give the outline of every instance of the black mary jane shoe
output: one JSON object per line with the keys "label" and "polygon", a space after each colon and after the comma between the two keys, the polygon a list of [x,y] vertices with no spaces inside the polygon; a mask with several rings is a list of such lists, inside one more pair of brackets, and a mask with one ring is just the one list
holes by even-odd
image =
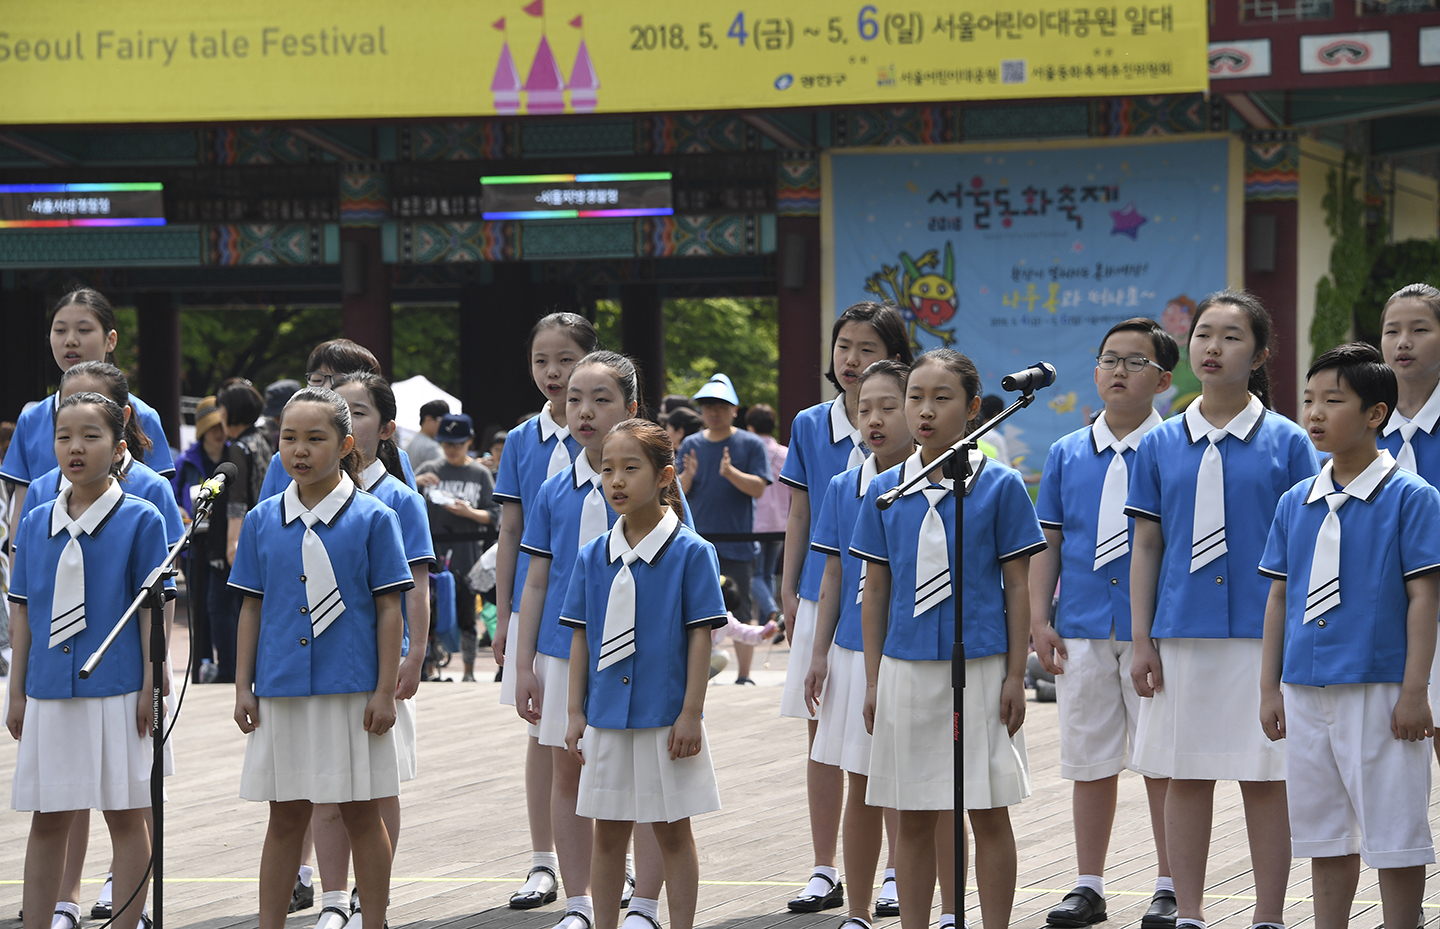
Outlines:
{"label": "black mary jane shoe", "polygon": [[830,886],[829,891],[822,895],[804,895],[790,900],[787,906],[791,912],[804,913],[811,913],[842,906],[844,905],[843,882],[834,881],[822,874],[812,874],[812,879],[817,877],[827,882]]}
{"label": "black mary jane shoe", "polygon": [[527,875],[527,881],[538,872],[548,876],[550,881],[549,890],[518,891],[511,896],[508,906],[512,909],[523,910],[534,909],[555,902],[558,896],[557,890],[558,880],[553,870],[548,867],[541,866],[530,869]]}
{"label": "black mary jane shoe", "polygon": [[1108,919],[1104,898],[1087,887],[1077,887],[1064,897],[1060,906],[1050,911],[1046,921],[1047,925],[1061,929],[1080,929]]}
{"label": "black mary jane shoe", "polygon": [[1155,892],[1150,906],[1142,917],[1141,922],[1142,929],[1175,929],[1178,909],[1174,891],[1160,890]]}

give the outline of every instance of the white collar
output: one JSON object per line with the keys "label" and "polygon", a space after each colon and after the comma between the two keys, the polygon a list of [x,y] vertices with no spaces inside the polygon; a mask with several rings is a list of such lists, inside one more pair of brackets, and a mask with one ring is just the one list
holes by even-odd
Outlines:
{"label": "white collar", "polygon": [[381,483],[388,472],[384,464],[378,458],[361,472],[361,482],[365,490],[372,492]]}
{"label": "white collar", "polygon": [[[338,485],[311,510],[327,527],[332,527],[336,518],[349,504],[356,490],[355,485],[348,475],[342,471]],[[288,525],[308,510],[299,499],[298,484],[292,481],[283,494],[282,523]]]}
{"label": "white collar", "polygon": [[873,454],[868,456],[859,468],[857,479],[857,485],[856,498],[863,497],[867,491],[871,482],[877,475],[877,456]]}
{"label": "white collar", "polygon": [[[1252,394],[1246,407],[1223,427],[1223,431],[1247,443],[1253,438],[1263,420],[1266,410],[1264,406],[1258,398]],[[1201,397],[1197,397],[1187,408],[1183,418],[1188,440],[1192,444],[1206,437],[1215,428],[1200,412]]]}
{"label": "white collar", "polygon": [[563,430],[565,436],[569,436],[568,426],[557,425],[552,416],[552,404],[548,399],[537,418],[537,422],[540,432],[542,443],[547,442],[555,435]]}
{"label": "white collar", "polygon": [[[927,468],[921,460],[921,450],[917,448],[915,452],[902,463],[899,482],[898,486],[903,485],[913,478],[922,471],[934,470],[933,467]],[[978,448],[970,449],[969,457],[971,470],[971,475],[966,485],[965,492],[967,496],[973,489],[977,478],[990,459],[982,452]]]}
{"label": "white collar", "polygon": [[[118,481],[112,478],[108,487],[80,516],[72,521],[85,533],[94,537],[118,507],[123,499],[124,494]],[[71,521],[68,514],[68,505],[73,489],[73,484],[67,484],[56,497],[50,523],[50,538],[61,532]]]}
{"label": "white collar", "polygon": [[[1382,449],[1379,454],[1342,492],[1358,500],[1370,502],[1398,467],[1390,452]],[[1314,480],[1305,500],[1306,505],[1323,499],[1326,495],[1337,492],[1333,480],[1333,458],[1326,461],[1321,470]]]}
{"label": "white collar", "polygon": [[846,411],[845,396],[843,392],[831,403],[828,418],[831,444],[836,444],[843,440],[848,440],[865,450],[859,429],[851,425]]}
{"label": "white collar", "polygon": [[[1422,431],[1434,435],[1437,424],[1440,420],[1440,386],[1430,394],[1425,403],[1414,418],[1407,421],[1414,422]],[[1388,436],[1398,430],[1406,421],[1397,411],[1391,417],[1383,431],[1383,435]]]}
{"label": "white collar", "polygon": [[[679,529],[680,521],[669,506],[665,506],[661,519],[633,550],[646,564],[653,565],[669,546],[670,542]],[[632,550],[624,534],[626,518],[622,515],[610,531],[607,546],[608,563],[613,563],[625,553]]]}
{"label": "white collar", "polygon": [[583,448],[572,463],[573,475],[573,486],[577,491],[587,484],[594,485],[595,480],[601,476],[590,464]]}
{"label": "white collar", "polygon": [[1141,424],[1122,439],[1116,439],[1106,420],[1103,410],[1092,425],[1092,444],[1095,454],[1100,455],[1106,450],[1112,448],[1117,441],[1132,451],[1137,449],[1143,436],[1162,422],[1158,412],[1152,407],[1149,415]]}

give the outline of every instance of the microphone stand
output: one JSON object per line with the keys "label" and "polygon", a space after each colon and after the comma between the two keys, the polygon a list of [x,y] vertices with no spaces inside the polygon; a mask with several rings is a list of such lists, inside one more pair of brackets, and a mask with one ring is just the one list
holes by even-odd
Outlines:
{"label": "microphone stand", "polygon": [[138,594],[104,640],[85,662],[79,673],[80,679],[88,679],[134,615],[142,608],[149,609],[151,617],[149,646],[152,678],[151,698],[153,755],[151,773],[151,801],[153,817],[152,855],[152,917],[154,929],[163,929],[163,838],[164,710],[165,662],[167,651],[164,616],[165,582],[178,573],[173,563],[189,542],[194,526],[208,516],[214,501],[212,497],[196,502],[194,517],[161,564],[149,574]]}
{"label": "microphone stand", "polygon": [[[992,419],[978,427],[938,457],[912,479],[879,496],[877,506],[882,510],[887,509],[907,491],[930,480],[928,475],[937,469],[954,482],[952,492],[955,498],[954,527],[956,562],[952,575],[954,610],[954,644],[952,650],[952,704],[954,813],[958,817],[963,815],[963,782],[964,770],[963,747],[963,689],[965,685],[965,662],[962,625],[964,593],[964,502],[967,484],[971,476],[970,451],[977,448],[979,437],[994,430],[1017,411],[1031,405],[1035,400],[1033,386]],[[965,831],[957,827],[954,831],[955,847],[955,887],[963,887],[965,878],[961,864],[965,859]],[[956,904],[963,909],[963,896]]]}

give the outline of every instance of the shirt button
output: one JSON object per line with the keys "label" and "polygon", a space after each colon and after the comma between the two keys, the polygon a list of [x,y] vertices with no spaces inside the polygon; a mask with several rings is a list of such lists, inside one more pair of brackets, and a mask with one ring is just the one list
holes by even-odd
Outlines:
{"label": "shirt button", "polygon": [[1326,626],[1327,621],[1323,619],[1317,620],[1317,625],[1322,628]]}
{"label": "shirt button", "polygon": [[299,580],[303,583],[307,580],[306,576],[302,574],[302,575],[299,576]]}
{"label": "shirt button", "polygon": [[307,637],[300,637],[299,644],[303,647],[308,645],[309,641]]}
{"label": "shirt button", "polygon": [[630,682],[629,676],[622,676],[622,684],[628,685]]}
{"label": "shirt button", "polygon": [[1109,582],[1113,585],[1118,585],[1118,578],[1113,578],[1113,576]]}
{"label": "shirt button", "polygon": [[306,607],[302,607],[299,612],[303,615],[308,614],[308,608]]}
{"label": "shirt button", "polygon": [[62,648],[63,653],[69,654],[71,651],[70,645],[63,645]]}
{"label": "shirt button", "polygon": [[1215,576],[1215,584],[1219,585],[1223,584],[1223,576]]}

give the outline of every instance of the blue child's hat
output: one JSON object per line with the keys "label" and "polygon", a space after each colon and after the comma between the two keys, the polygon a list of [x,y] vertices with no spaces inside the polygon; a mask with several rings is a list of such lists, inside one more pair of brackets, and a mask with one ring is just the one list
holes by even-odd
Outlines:
{"label": "blue child's hat", "polygon": [[474,435],[472,418],[465,414],[447,414],[442,417],[436,438],[441,442],[458,443],[470,440]]}
{"label": "blue child's hat", "polygon": [[693,397],[698,403],[707,400],[717,400],[739,407],[739,398],[729,378],[724,373],[716,373],[708,382],[699,389]]}

